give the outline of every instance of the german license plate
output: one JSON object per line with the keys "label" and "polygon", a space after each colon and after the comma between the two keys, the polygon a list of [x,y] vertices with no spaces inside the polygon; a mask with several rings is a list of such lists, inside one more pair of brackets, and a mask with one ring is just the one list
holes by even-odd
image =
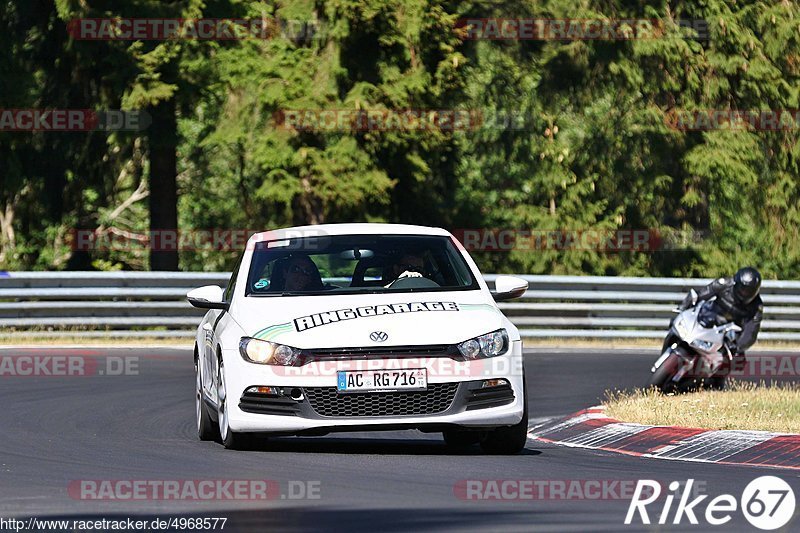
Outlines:
{"label": "german license plate", "polygon": [[403,391],[422,391],[427,390],[427,369],[403,369],[401,370],[378,370],[356,371],[338,371],[337,376],[337,391],[342,392],[378,392]]}

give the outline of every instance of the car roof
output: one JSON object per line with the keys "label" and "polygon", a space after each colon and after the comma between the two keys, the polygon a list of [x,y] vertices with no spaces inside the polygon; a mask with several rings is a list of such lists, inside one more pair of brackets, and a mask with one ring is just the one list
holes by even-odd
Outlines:
{"label": "car roof", "polygon": [[447,230],[440,228],[415,225],[376,223],[347,223],[345,224],[331,224],[311,225],[277,229],[256,233],[250,237],[248,244],[258,242],[300,237],[330,235],[364,235],[383,234],[451,236]]}

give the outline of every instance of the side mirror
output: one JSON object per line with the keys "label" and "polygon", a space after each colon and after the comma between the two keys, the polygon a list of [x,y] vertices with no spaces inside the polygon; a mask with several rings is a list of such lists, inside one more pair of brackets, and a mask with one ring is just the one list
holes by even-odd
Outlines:
{"label": "side mirror", "polygon": [[495,291],[493,291],[492,295],[495,301],[501,301],[508,300],[520,297],[528,290],[528,283],[526,280],[513,276],[497,276],[495,283]]}
{"label": "side mirror", "polygon": [[203,309],[216,309],[227,310],[229,305],[224,299],[224,289],[215,285],[210,285],[191,290],[187,295],[187,299],[192,306]]}
{"label": "side mirror", "polygon": [[697,304],[698,299],[698,295],[695,289],[691,289],[689,295],[691,299],[691,305],[694,306]]}

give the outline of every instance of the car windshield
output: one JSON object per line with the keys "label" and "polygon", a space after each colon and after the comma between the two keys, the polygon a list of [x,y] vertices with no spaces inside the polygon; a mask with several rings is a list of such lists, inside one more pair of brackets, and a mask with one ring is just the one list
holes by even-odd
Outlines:
{"label": "car windshield", "polygon": [[478,285],[467,264],[449,237],[410,235],[340,235],[334,236],[295,238],[257,243],[253,253],[246,291],[246,296],[310,295],[468,290],[478,289]]}

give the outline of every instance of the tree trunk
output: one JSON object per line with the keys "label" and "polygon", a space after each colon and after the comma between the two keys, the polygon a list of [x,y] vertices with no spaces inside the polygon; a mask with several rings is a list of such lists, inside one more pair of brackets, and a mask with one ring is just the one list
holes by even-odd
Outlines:
{"label": "tree trunk", "polygon": [[10,201],[6,203],[5,212],[0,211],[0,263],[5,263],[8,251],[13,251],[15,244],[15,234],[13,226],[15,213],[13,204]]}
{"label": "tree trunk", "polygon": [[150,259],[150,269],[154,271],[178,271],[177,196],[177,126],[175,100],[167,100],[150,109],[153,121],[149,129],[150,166],[149,201],[151,239]]}

